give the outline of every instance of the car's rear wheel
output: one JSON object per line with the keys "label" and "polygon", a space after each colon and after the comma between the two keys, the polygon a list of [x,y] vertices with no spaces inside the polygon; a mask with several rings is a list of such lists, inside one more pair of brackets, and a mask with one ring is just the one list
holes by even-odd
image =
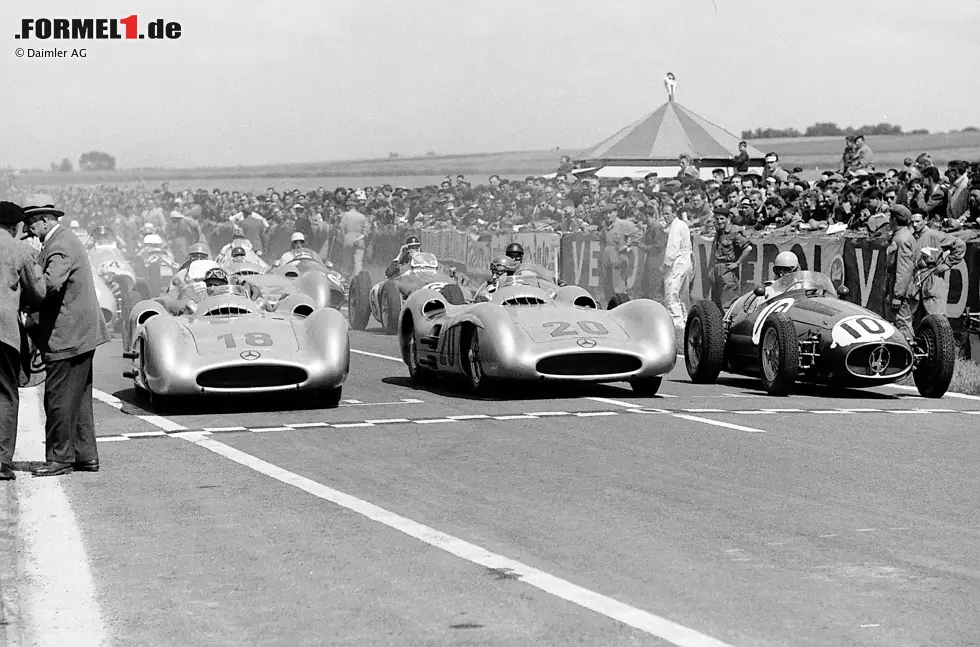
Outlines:
{"label": "car's rear wheel", "polygon": [[401,294],[396,284],[390,281],[385,283],[381,289],[380,310],[382,327],[385,333],[391,335],[395,334],[397,330],[398,319],[402,304]]}
{"label": "car's rear wheel", "polygon": [[684,335],[684,352],[687,371],[694,384],[710,384],[716,381],[723,365],[725,345],[724,325],[721,312],[717,305],[710,301],[700,301],[692,307],[688,317]]}
{"label": "car's rear wheel", "polygon": [[479,330],[474,326],[470,326],[464,335],[464,341],[461,359],[464,371],[468,379],[469,391],[474,395],[483,397],[491,395],[494,390],[493,380],[485,374],[480,351],[480,341]]}
{"label": "car's rear wheel", "polygon": [[371,278],[367,272],[362,271],[352,281],[349,289],[348,308],[348,318],[351,328],[358,330],[365,330],[369,322],[371,313],[370,304]]}
{"label": "car's rear wheel", "polygon": [[788,395],[794,387],[799,370],[799,346],[793,321],[783,312],[770,315],[763,329],[760,347],[760,355],[759,359],[763,386],[769,395],[782,396]]}
{"label": "car's rear wheel", "polygon": [[957,345],[951,325],[945,316],[927,315],[920,323],[916,331],[915,341],[918,351],[927,355],[919,360],[913,372],[913,380],[921,396],[931,398],[941,398],[947,391],[952,379],[957,351]]}
{"label": "car's rear wheel", "polygon": [[441,288],[440,292],[449,304],[454,305],[461,305],[465,303],[465,296],[461,287],[456,284],[450,284]]}
{"label": "car's rear wheel", "polygon": [[607,310],[612,310],[621,305],[630,301],[630,297],[625,293],[616,293],[609,301],[607,305]]}
{"label": "car's rear wheel", "polygon": [[655,397],[662,385],[663,377],[659,376],[656,377],[640,378],[632,380],[630,384],[635,396],[642,398],[646,398]]}

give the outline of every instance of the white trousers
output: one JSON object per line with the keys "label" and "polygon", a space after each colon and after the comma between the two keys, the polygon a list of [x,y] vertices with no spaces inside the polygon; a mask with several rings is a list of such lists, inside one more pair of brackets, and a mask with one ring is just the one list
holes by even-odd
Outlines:
{"label": "white trousers", "polygon": [[671,315],[675,326],[683,329],[686,324],[687,311],[686,304],[689,298],[690,281],[689,277],[693,269],[691,263],[676,263],[667,270],[665,281],[665,297],[667,308]]}

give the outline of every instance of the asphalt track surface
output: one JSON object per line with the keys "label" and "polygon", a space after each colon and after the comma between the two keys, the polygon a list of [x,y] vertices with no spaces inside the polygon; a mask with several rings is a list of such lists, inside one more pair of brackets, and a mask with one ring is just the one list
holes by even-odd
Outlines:
{"label": "asphalt track surface", "polygon": [[[96,412],[102,472],[57,478],[74,514],[107,644],[118,645],[966,645],[980,641],[980,399],[924,400],[908,390],[838,391],[809,387],[788,398],[768,398],[753,380],[723,377],[715,386],[692,386],[680,361],[656,398],[637,399],[625,383],[577,390],[528,388],[496,401],[473,399],[451,383],[415,388],[397,357],[396,340],[375,329],[351,333],[352,365],[340,408],[322,411],[283,397],[203,403],[198,409],[155,417],[124,377],[119,339],[99,349],[96,359]],[[38,503],[8,500],[7,517]],[[43,636],[43,625],[23,630]]]}

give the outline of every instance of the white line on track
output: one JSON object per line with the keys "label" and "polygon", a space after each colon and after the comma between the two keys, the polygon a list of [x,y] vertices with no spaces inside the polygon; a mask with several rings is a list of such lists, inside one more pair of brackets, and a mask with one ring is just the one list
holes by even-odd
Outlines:
{"label": "white line on track", "polygon": [[681,647],[729,647],[726,643],[692,629],[588,589],[523,563],[495,553],[352,496],[293,473],[222,443],[203,437],[195,439],[187,433],[185,439],[248,468],[361,515],[429,545],[485,568],[504,571],[517,576],[523,583]]}
{"label": "white line on track", "polygon": [[[29,626],[23,628],[27,640],[22,644],[37,647],[70,645],[80,647],[107,645],[107,633],[97,601],[91,573],[76,518],[58,477],[45,478],[19,478],[15,484],[19,505],[18,526],[27,549],[24,578],[21,583]],[[41,387],[21,390],[20,437],[44,438],[44,417],[40,394]]]}
{"label": "white line on track", "polygon": [[352,353],[383,359],[397,362],[401,363],[403,360],[397,357],[371,352],[355,349],[350,349]]}
{"label": "white line on track", "polygon": [[741,425],[694,416],[682,414],[673,414],[674,417],[719,427],[740,431],[754,433],[764,433],[766,431]]}
{"label": "white line on track", "polygon": [[[666,412],[673,417],[701,423],[713,426],[751,433],[765,433],[765,431],[760,429],[695,416],[670,412]],[[588,399],[608,404],[625,407],[633,411],[641,409],[640,405],[623,401],[596,397],[589,397]],[[726,410],[700,409],[685,409],[685,411],[692,412],[707,413],[711,412],[722,413],[730,413]]]}
{"label": "white line on track", "polygon": [[[944,397],[948,397],[978,401],[980,401],[980,396],[951,392],[947,392]],[[888,388],[906,391],[918,392],[917,388],[912,386],[895,384],[888,385],[884,385]]]}

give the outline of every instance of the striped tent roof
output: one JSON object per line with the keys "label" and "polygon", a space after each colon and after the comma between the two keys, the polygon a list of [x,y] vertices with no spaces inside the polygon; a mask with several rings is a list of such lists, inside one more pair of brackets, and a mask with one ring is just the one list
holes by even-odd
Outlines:
{"label": "striped tent roof", "polygon": [[[675,101],[668,101],[653,112],[578,155],[578,160],[653,160],[676,161],[681,153],[686,153],[695,159],[727,159],[738,154],[739,137],[697,115]],[[748,151],[750,159],[763,158],[763,153],[749,144]]]}

